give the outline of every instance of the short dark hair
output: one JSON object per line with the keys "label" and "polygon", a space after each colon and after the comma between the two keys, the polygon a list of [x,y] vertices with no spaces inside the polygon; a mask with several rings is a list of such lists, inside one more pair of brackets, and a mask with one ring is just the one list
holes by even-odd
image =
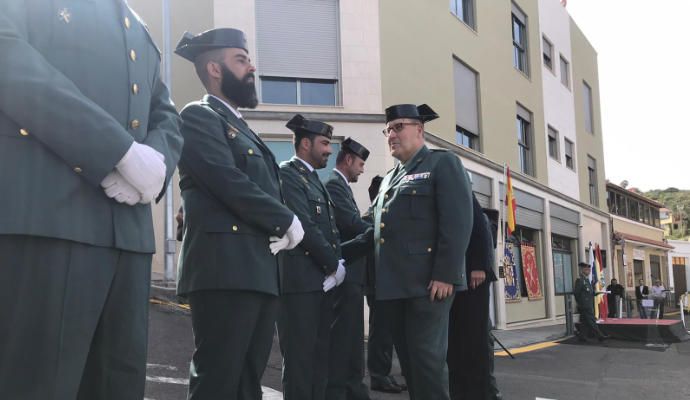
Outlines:
{"label": "short dark hair", "polygon": [[300,144],[303,139],[307,139],[313,144],[315,139],[317,135],[313,134],[302,134],[298,135],[294,135],[294,146],[295,152],[297,152]]}
{"label": "short dark hair", "polygon": [[347,155],[351,155],[352,157],[356,157],[356,154],[353,153],[345,150],[343,149],[341,149],[338,153],[336,159],[336,165],[340,164],[345,161],[345,159]]}
{"label": "short dark hair", "polygon": [[207,66],[209,62],[215,62],[221,64],[223,63],[224,53],[222,48],[220,49],[215,49],[204,52],[195,57],[194,64],[196,72],[202,83],[205,87],[208,86],[208,82],[209,78],[208,73]]}

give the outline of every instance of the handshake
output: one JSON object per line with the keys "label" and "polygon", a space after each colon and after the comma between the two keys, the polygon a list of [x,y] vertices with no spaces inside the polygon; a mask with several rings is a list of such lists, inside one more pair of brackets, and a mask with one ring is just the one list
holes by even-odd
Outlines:
{"label": "handshake", "polygon": [[114,170],[105,177],[101,184],[107,196],[114,199],[120,203],[125,203],[131,206],[138,204],[148,204],[160,193],[165,182],[166,173],[165,156],[149,146],[134,142],[131,147],[119,162]]}

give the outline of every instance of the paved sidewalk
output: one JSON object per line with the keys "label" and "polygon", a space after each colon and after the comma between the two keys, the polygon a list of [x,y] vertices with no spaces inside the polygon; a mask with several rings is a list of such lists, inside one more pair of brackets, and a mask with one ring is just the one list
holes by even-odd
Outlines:
{"label": "paved sidewalk", "polygon": [[[566,336],[566,331],[565,324],[558,324],[558,325],[502,330],[494,330],[493,333],[496,339],[502,343],[508,349],[520,347],[542,342],[560,339]],[[494,347],[496,351],[502,350],[497,342]]]}

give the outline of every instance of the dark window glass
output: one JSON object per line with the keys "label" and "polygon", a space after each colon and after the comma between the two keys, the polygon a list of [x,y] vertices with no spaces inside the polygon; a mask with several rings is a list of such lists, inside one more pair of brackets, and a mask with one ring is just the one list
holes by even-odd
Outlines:
{"label": "dark window glass", "polygon": [[279,104],[297,104],[297,79],[277,78],[261,78],[262,103]]}
{"label": "dark window glass", "polygon": [[317,80],[300,80],[301,94],[301,100],[300,104],[309,105],[336,105],[336,87],[335,82],[331,81]]}
{"label": "dark window glass", "polygon": [[456,140],[457,144],[476,150],[478,150],[479,145],[477,136],[471,132],[457,125],[456,126]]}

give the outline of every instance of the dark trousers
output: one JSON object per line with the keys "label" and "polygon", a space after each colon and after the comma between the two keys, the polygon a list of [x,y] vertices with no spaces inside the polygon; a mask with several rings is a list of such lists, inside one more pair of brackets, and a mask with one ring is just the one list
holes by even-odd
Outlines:
{"label": "dark trousers", "polygon": [[593,335],[598,338],[604,336],[596,322],[593,309],[579,309],[580,317],[580,321],[579,325],[580,331],[580,337],[585,338]]}
{"label": "dark trousers", "polygon": [[190,293],[189,297],[194,335],[195,349],[190,368],[189,400],[219,399],[236,400],[262,400],[261,381],[270,354],[279,304],[277,296],[252,291],[230,290],[204,290]]}
{"label": "dark trousers", "polygon": [[611,296],[610,294],[607,298],[608,316],[610,318],[617,318],[618,300],[620,297],[616,295]]}
{"label": "dark trousers", "polygon": [[62,240],[28,236],[0,235],[0,353],[0,399],[16,399],[29,400],[60,399],[139,400],[143,399],[146,373],[146,361],[151,255],[127,252],[111,248],[98,247]]}
{"label": "dark trousers", "polygon": [[369,400],[368,387],[363,383],[364,373],[364,343],[363,290],[362,285],[355,283],[345,282],[340,286],[334,289],[335,303],[335,320],[331,333],[329,359],[329,375],[326,399],[331,400]]}
{"label": "dark trousers", "polygon": [[477,288],[456,293],[450,312],[447,361],[448,365],[450,398],[454,400],[483,400],[487,399],[489,388],[490,362],[492,361],[487,351],[489,344],[489,283],[484,283]]}
{"label": "dark trousers", "polygon": [[659,312],[658,317],[659,319],[663,319],[664,317],[664,311],[665,303],[665,299],[654,299],[655,307],[658,308]]}
{"label": "dark trousers", "polygon": [[639,317],[642,319],[647,319],[647,313],[645,307],[642,306],[642,300],[640,299],[639,298],[636,302],[637,307],[638,309]]}
{"label": "dark trousers", "polygon": [[280,312],[278,320],[278,330],[281,350],[283,357],[283,374],[282,379],[284,400],[325,400],[328,380],[329,352],[331,329],[333,322],[334,293],[330,290],[328,293],[319,292],[284,294],[280,298]]}
{"label": "dark trousers", "polygon": [[395,345],[408,388],[410,400],[449,400],[448,383],[448,370],[446,362],[447,353],[449,313],[454,297],[451,296],[442,301],[431,302],[428,297],[377,301],[376,310],[387,315],[391,324],[389,328],[392,333]]}
{"label": "dark trousers", "polygon": [[390,375],[392,366],[393,346],[393,338],[389,328],[391,324],[386,313],[376,311],[376,303],[373,296],[366,296],[369,308],[369,333],[367,345],[367,365],[372,383],[377,381],[381,382],[386,379]]}

